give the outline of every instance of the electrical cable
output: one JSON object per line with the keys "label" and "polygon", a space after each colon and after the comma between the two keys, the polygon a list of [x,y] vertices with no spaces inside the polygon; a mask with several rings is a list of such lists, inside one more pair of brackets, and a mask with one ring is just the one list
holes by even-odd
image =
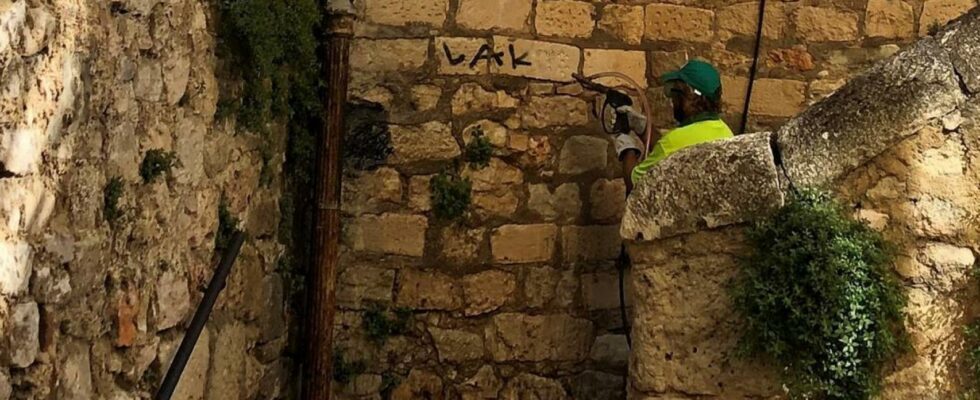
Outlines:
{"label": "electrical cable", "polygon": [[748,123],[750,107],[750,103],[757,71],[757,67],[762,39],[763,38],[764,16],[766,5],[766,0],[760,0],[759,7],[758,25],[756,32],[756,39],[747,90],[743,108],[741,124],[739,131],[739,135],[744,134]]}

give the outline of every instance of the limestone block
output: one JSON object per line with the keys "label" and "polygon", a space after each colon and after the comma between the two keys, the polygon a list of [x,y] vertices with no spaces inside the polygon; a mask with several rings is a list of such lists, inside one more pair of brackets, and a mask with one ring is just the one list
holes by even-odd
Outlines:
{"label": "limestone block", "polygon": [[579,216],[582,204],[580,198],[578,186],[573,183],[565,183],[558,187],[552,193],[548,188],[546,184],[533,184],[529,186],[529,192],[528,209],[533,213],[547,221],[553,221],[570,222],[575,220]]}
{"label": "limestone block", "polygon": [[911,5],[902,0],[869,0],[866,11],[865,20],[865,30],[867,35],[872,37],[893,38],[907,38],[912,36],[914,32],[914,13]]}
{"label": "limestone block", "polygon": [[379,216],[369,215],[362,216],[352,221],[349,231],[350,241],[354,250],[420,257],[424,254],[425,232],[429,224],[425,217],[417,215],[389,214],[383,214]]}
{"label": "limestone block", "polygon": [[[771,133],[760,133],[740,136],[731,139],[706,143],[676,153],[652,168],[647,175],[639,180],[628,200],[621,230],[622,238],[629,240],[652,240],[700,230],[704,227],[711,228],[740,223],[780,207],[784,201],[779,186],[777,172],[770,144]],[[699,168],[689,168],[696,164]]]}
{"label": "limestone block", "polygon": [[573,82],[572,74],[578,72],[582,56],[579,48],[571,45],[501,36],[494,36],[494,51],[505,55],[503,65],[491,64],[491,73],[560,82]]}
{"label": "limestone block", "polygon": [[441,246],[439,246],[439,255],[441,259],[456,264],[465,264],[473,262],[477,260],[479,256],[479,252],[485,241],[484,237],[487,230],[482,228],[472,229],[462,229],[454,227],[447,227],[440,230],[439,237]]}
{"label": "limestone block", "polygon": [[395,206],[402,201],[402,188],[400,175],[395,169],[382,167],[375,170],[362,172],[355,179],[344,179],[344,184],[342,208],[344,212],[357,215],[369,212],[377,212]]}
{"label": "limestone block", "polygon": [[755,83],[752,102],[750,106],[750,112],[761,115],[781,117],[790,117],[795,115],[803,109],[805,98],[806,83],[798,81],[779,79],[758,79]]}
{"label": "limestone block", "polygon": [[374,267],[366,265],[355,264],[347,267],[338,275],[337,298],[338,304],[343,307],[359,308],[364,306],[366,302],[391,303],[395,276],[395,270]]}
{"label": "limestone block", "polygon": [[365,19],[370,22],[386,25],[401,26],[420,24],[436,27],[441,27],[446,19],[448,8],[448,0],[402,0],[398,1],[378,0],[366,0],[364,3]]}
{"label": "limestone block", "polygon": [[602,365],[619,369],[626,369],[629,358],[630,350],[625,335],[608,334],[597,337],[592,347],[590,355],[590,359]]}
{"label": "limestone block", "polygon": [[715,38],[713,27],[715,15],[712,11],[698,8],[669,4],[648,4],[645,10],[645,23],[646,27],[645,34],[646,39],[656,41],[673,41],[710,42]]}
{"label": "limestone block", "polygon": [[619,255],[622,241],[619,236],[619,225],[608,225],[606,226],[562,226],[562,251],[565,262],[579,262],[609,260],[615,259]]}
{"label": "limestone block", "polygon": [[46,141],[41,130],[33,127],[10,128],[4,127],[0,132],[0,164],[4,170],[17,175],[27,175],[37,170]]}
{"label": "limestone block", "polygon": [[13,389],[10,383],[10,379],[6,372],[0,372],[0,399],[10,399]]}
{"label": "limestone block", "polygon": [[[203,400],[207,382],[208,369],[210,364],[210,333],[206,327],[200,335],[179,382],[175,389],[173,398],[192,400]],[[181,337],[160,346],[158,357],[162,375],[168,369],[179,346]]]}
{"label": "limestone block", "polygon": [[156,316],[157,330],[162,331],[170,328],[176,326],[183,321],[190,309],[190,296],[187,279],[174,270],[168,270],[161,275],[157,283],[154,310]]}
{"label": "limestone block", "polygon": [[148,58],[142,58],[139,62],[136,78],[135,95],[140,100],[150,102],[155,102],[160,100],[164,89],[162,66],[159,60]]}
{"label": "limestone block", "polygon": [[467,316],[481,315],[498,309],[510,300],[516,291],[516,280],[513,274],[496,270],[490,270],[464,277],[462,281],[465,307],[463,313]]}
{"label": "limestone block", "polygon": [[613,222],[620,221],[625,210],[626,198],[626,189],[625,182],[621,179],[599,179],[592,184],[590,191],[589,201],[590,205],[590,213],[593,219],[599,222]]}
{"label": "limestone block", "polygon": [[590,37],[596,24],[594,20],[595,9],[593,5],[587,2],[566,0],[546,0],[537,4],[535,26],[538,35],[568,38]]}
{"label": "limestone block", "polygon": [[976,257],[971,249],[963,247],[959,247],[944,243],[934,242],[926,245],[919,253],[919,261],[935,270],[935,277],[930,283],[942,290],[952,290],[958,287],[963,287],[970,278],[971,271],[976,261]]}
{"label": "limestone block", "polygon": [[569,389],[571,398],[576,399],[624,399],[629,398],[626,393],[627,385],[625,377],[621,375],[595,371],[585,371],[577,375],[565,379],[566,385]]}
{"label": "limestone block", "polygon": [[[585,303],[589,310],[612,310],[620,308],[619,291],[619,282],[618,273],[612,272],[599,272],[595,273],[582,275],[582,292]],[[631,284],[627,279],[624,283],[624,287],[626,294],[627,308],[632,305]]]}
{"label": "limestone block", "polygon": [[[719,34],[723,40],[735,36],[743,36],[754,37],[756,33],[759,11],[757,2],[744,2],[722,8],[717,12],[718,24],[720,30]],[[788,23],[787,11],[785,3],[767,3],[764,17],[763,36],[768,39],[776,39],[781,37],[785,31]]]}
{"label": "limestone block", "polygon": [[[931,27],[936,24],[943,25],[967,12],[977,6],[977,2],[970,0],[931,0],[923,3],[922,12],[919,21],[919,27],[918,31],[920,36],[924,36],[928,34]],[[974,31],[973,35],[977,35]]]}
{"label": "limestone block", "polygon": [[285,304],[284,282],[280,275],[274,273],[265,276],[261,281],[260,305],[261,309],[257,311],[256,323],[259,330],[259,342],[268,342],[283,337],[287,328]]}
{"label": "limestone block", "polygon": [[431,85],[418,85],[411,88],[411,102],[415,110],[421,112],[432,110],[437,106],[442,95],[442,90],[440,87]]}
{"label": "limestone block", "polygon": [[456,15],[456,23],[461,27],[468,29],[503,31],[527,31],[527,24],[532,8],[532,0],[461,0],[459,9]]}
{"label": "limestone block", "polygon": [[452,101],[452,109],[454,115],[461,115],[476,112],[491,111],[497,109],[508,109],[517,107],[519,103],[517,99],[509,95],[503,91],[486,91],[483,87],[476,83],[464,83],[457,91],[454,95]]}
{"label": "limestone block", "polygon": [[381,375],[373,374],[360,374],[350,380],[343,388],[344,393],[353,397],[369,396],[379,392],[383,379]]}
{"label": "limestone block", "polygon": [[473,169],[468,166],[462,173],[463,177],[470,179],[473,191],[480,192],[487,192],[505,190],[515,185],[519,185],[523,183],[523,172],[518,168],[510,165],[498,158],[491,158],[488,166],[481,169]]}
{"label": "limestone block", "polygon": [[641,6],[634,6],[615,4],[607,4],[602,8],[601,15],[598,25],[599,29],[608,33],[622,41],[628,44],[637,45],[641,43],[644,33],[644,8]]}
{"label": "limestone block", "polygon": [[518,208],[520,200],[512,189],[503,191],[481,192],[474,192],[472,196],[471,205],[476,214],[481,218],[512,218]]}
{"label": "limestone block", "polygon": [[559,173],[571,175],[575,175],[595,170],[601,170],[606,167],[608,160],[608,140],[590,136],[575,136],[566,140],[561,150],[559,157],[559,165],[558,169]]}
{"label": "limestone block", "polygon": [[528,128],[543,128],[553,126],[578,126],[587,124],[589,120],[589,106],[587,102],[579,98],[568,96],[551,96],[547,97],[532,97],[520,110],[522,125]]}
{"label": "limestone block", "polygon": [[579,283],[577,274],[570,270],[559,270],[546,267],[536,268],[532,267],[528,269],[523,281],[524,293],[528,306],[534,308],[556,307],[560,308],[567,307],[573,303]]}
{"label": "limestone block", "polygon": [[547,315],[528,315],[513,313],[502,313],[494,316],[485,331],[485,342],[493,360],[498,362],[515,361],[580,361],[586,358],[593,340],[594,327],[591,321],[563,314]]}
{"label": "limestone block", "polygon": [[[972,93],[980,92],[980,10],[971,13],[943,31],[938,37],[943,48],[946,49],[959,76]],[[943,1],[927,3],[930,4],[942,4]]]}
{"label": "limestone block", "polygon": [[[817,103],[783,126],[777,134],[777,143],[789,178],[798,185],[819,185],[831,182],[921,128],[930,120],[947,114],[963,101],[964,97],[960,90],[949,56],[938,47],[935,41],[926,39],[901,52],[892,58],[879,63],[864,73],[855,77],[831,96]],[[885,103],[880,99],[892,99]]]}
{"label": "limestone block", "polygon": [[551,224],[539,224],[535,225],[505,225],[495,229],[491,235],[491,249],[494,262],[506,264],[541,262],[550,261],[554,253],[558,232],[557,226]]}
{"label": "limestone block", "polygon": [[795,23],[798,35],[803,39],[810,42],[845,41],[857,40],[859,34],[858,25],[859,16],[852,12],[839,10],[833,8],[804,6],[797,9],[795,16]]}
{"label": "limestone block", "polygon": [[6,339],[6,362],[16,368],[26,368],[35,362],[39,349],[39,329],[40,317],[38,305],[34,302],[27,302],[14,305],[9,311],[8,329],[5,333]]}
{"label": "limestone block", "polygon": [[444,400],[443,384],[442,380],[438,375],[417,369],[412,369],[409,374],[391,393],[391,400],[406,400],[423,399]]}
{"label": "limestone block", "polygon": [[480,400],[497,398],[503,384],[491,365],[483,365],[474,376],[467,380],[457,388],[461,391],[462,400]]}
{"label": "limestone block", "polygon": [[434,341],[439,357],[440,361],[447,362],[458,363],[475,360],[481,360],[484,356],[484,343],[481,335],[461,330],[441,329],[429,326],[428,330]]}
{"label": "limestone block", "polygon": [[247,327],[239,322],[233,322],[219,329],[214,344],[213,352],[210,356],[211,362],[210,375],[207,381],[207,399],[218,398],[245,398],[246,368],[246,357],[248,349]]}
{"label": "limestone block", "polygon": [[452,278],[444,274],[406,269],[400,272],[396,304],[416,310],[456,310],[460,304],[460,297],[455,284]]}
{"label": "limestone block", "polygon": [[65,346],[59,353],[66,354],[61,367],[57,369],[58,373],[58,379],[57,394],[56,398],[68,400],[88,400],[92,398],[93,394],[90,350],[88,344],[72,343]]}
{"label": "limestone block", "polygon": [[559,382],[552,379],[526,373],[521,374],[509,380],[500,393],[500,400],[519,400],[531,398],[534,399],[566,399],[568,396],[565,390]]}
{"label": "limestone block", "polygon": [[[583,74],[587,76],[597,73],[613,71],[625,74],[627,76],[642,87],[647,87],[647,81],[646,76],[647,66],[646,53],[642,51],[608,50],[603,49],[584,49],[584,59]],[[626,85],[626,82],[618,78],[602,78],[597,81],[608,86],[619,86]]]}
{"label": "limestone block", "polygon": [[488,120],[480,120],[464,128],[462,136],[465,145],[469,145],[472,141],[475,130],[479,129],[483,135],[495,149],[499,154],[499,150],[507,147],[509,136],[508,128],[498,123]]}
{"label": "limestone block", "polygon": [[452,133],[449,124],[433,121],[417,126],[391,125],[390,129],[393,152],[388,161],[394,165],[404,166],[410,168],[414,166],[425,165],[450,160],[462,154],[461,150]]}
{"label": "limestone block", "polygon": [[428,58],[429,41],[425,39],[355,39],[351,45],[350,62],[352,70],[356,72],[384,72],[414,70],[423,66]]}
{"label": "limestone block", "polygon": [[437,60],[438,73],[444,75],[480,75],[489,73],[491,63],[497,62],[492,57],[486,58],[478,58],[482,48],[489,45],[489,41],[485,38],[453,37],[436,37],[435,42],[435,49],[434,56]]}
{"label": "limestone block", "polygon": [[27,291],[31,275],[32,265],[32,253],[30,245],[25,242],[16,241],[12,242],[6,241],[0,241],[0,295],[12,296],[21,294]]}
{"label": "limestone block", "polygon": [[420,176],[412,176],[409,181],[409,191],[408,195],[409,205],[413,210],[424,212],[431,209],[431,190],[430,183],[434,175],[424,175]]}

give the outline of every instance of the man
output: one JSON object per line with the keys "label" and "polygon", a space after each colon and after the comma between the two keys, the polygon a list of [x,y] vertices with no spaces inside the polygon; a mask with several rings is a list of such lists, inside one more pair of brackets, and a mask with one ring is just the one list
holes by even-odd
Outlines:
{"label": "man", "polygon": [[[655,165],[670,155],[684,148],[710,141],[733,137],[731,129],[720,119],[721,99],[721,83],[719,74],[714,67],[704,61],[692,60],[687,63],[679,70],[665,74],[661,79],[672,102],[674,118],[678,123],[678,127],[670,131],[658,140],[646,159],[639,161],[644,143],[635,133],[621,134],[616,137],[616,150],[624,168],[627,191],[631,192],[634,184],[645,175]],[[645,117],[627,106],[620,109],[628,114],[631,129],[635,132],[645,132],[647,122]]]}

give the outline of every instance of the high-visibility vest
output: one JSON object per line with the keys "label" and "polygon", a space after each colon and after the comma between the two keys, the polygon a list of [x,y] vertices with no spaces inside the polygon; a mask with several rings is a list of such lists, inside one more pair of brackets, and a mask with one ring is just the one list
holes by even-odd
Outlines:
{"label": "high-visibility vest", "polygon": [[646,158],[633,169],[631,176],[634,184],[648,172],[652,167],[672,154],[684,148],[711,141],[733,137],[733,133],[726,123],[719,119],[709,119],[693,123],[673,129],[660,139]]}

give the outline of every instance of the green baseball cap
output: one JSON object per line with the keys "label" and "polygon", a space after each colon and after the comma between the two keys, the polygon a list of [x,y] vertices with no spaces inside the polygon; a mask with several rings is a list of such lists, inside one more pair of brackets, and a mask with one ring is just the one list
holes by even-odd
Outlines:
{"label": "green baseball cap", "polygon": [[719,74],[715,68],[710,64],[706,62],[698,60],[690,60],[682,67],[676,71],[666,73],[661,77],[661,81],[665,83],[680,80],[696,90],[696,94],[711,98],[716,98],[720,94],[721,82]]}

